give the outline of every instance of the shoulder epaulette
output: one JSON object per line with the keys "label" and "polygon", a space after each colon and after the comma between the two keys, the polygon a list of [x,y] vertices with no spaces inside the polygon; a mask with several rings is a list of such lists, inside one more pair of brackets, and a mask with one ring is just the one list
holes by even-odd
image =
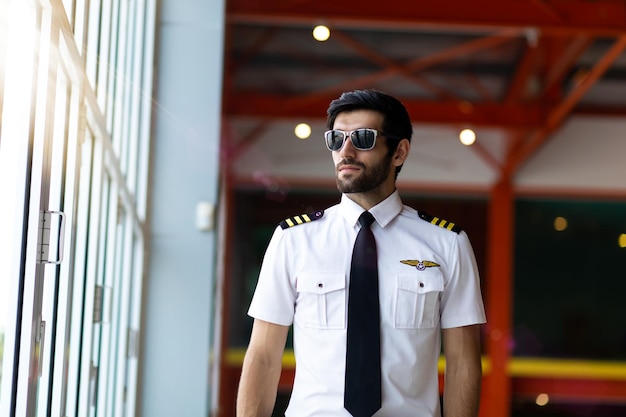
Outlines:
{"label": "shoulder epaulette", "polygon": [[418,216],[423,220],[443,228],[454,232],[458,234],[462,231],[462,228],[454,223],[431,215],[423,211],[418,211]]}
{"label": "shoulder epaulette", "polygon": [[279,223],[282,229],[286,229],[294,226],[310,222],[319,219],[323,216],[324,212],[323,210],[319,210],[309,214],[305,214],[292,217],[286,219]]}

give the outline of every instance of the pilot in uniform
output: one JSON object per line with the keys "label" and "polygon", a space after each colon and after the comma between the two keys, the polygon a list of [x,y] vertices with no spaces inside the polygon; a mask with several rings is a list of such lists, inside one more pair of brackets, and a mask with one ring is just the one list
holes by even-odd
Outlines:
{"label": "pilot in uniform", "polygon": [[[397,191],[369,210],[376,220],[371,227],[378,250],[382,386],[382,407],[375,415],[400,417],[405,416],[441,416],[438,380],[438,361],[441,349],[441,329],[485,323],[485,315],[475,257],[466,233],[456,225],[403,205]],[[249,310],[249,315],[257,319],[286,326],[293,325],[294,351],[297,365],[292,393],[286,416],[350,416],[343,404],[347,310],[351,252],[360,227],[357,221],[364,209],[344,194],[340,203],[325,210],[287,219],[276,228],[265,255],[256,289]]]}

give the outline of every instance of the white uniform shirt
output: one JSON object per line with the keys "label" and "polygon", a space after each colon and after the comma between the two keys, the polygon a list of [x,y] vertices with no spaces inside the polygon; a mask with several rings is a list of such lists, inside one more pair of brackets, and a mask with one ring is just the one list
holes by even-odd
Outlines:
{"label": "white uniform shirt", "polygon": [[[378,256],[381,329],[382,407],[374,416],[439,417],[440,413],[437,363],[440,352],[440,329],[485,323],[485,316],[475,258],[468,237],[464,232],[456,233],[420,219],[416,210],[403,205],[397,192],[370,210],[376,220],[371,227],[376,240]],[[295,380],[286,416],[351,416],[343,407],[344,376],[346,348],[347,303],[352,249],[359,227],[358,218],[364,209],[344,195],[341,203],[315,215],[313,221],[285,229],[277,228],[267,248],[256,289],[249,310],[249,316],[281,325],[293,325],[294,350],[296,362]],[[404,260],[424,262],[415,266],[400,262]]]}

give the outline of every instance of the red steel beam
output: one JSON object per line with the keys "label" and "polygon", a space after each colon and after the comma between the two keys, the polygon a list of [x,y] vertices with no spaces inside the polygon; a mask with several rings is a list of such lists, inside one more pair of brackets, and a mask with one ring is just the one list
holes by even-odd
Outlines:
{"label": "red steel beam", "polygon": [[[222,267],[221,275],[217,277],[219,295],[223,304],[227,305],[231,292],[230,278],[232,273],[233,246],[230,241],[235,234],[235,186],[233,165],[234,159],[226,155],[222,155],[220,166],[221,187],[222,193],[220,197],[221,204],[220,211],[220,232],[225,238],[226,243],[223,247],[221,263]],[[237,383],[232,381],[232,377],[227,371],[226,355],[230,344],[230,337],[229,324],[231,317],[229,308],[223,308],[221,312],[221,318],[218,325],[218,330],[220,334],[219,352],[217,354],[219,358],[217,365],[220,369],[218,387],[218,400],[219,404],[217,417],[228,417],[234,414],[234,398],[236,398]],[[229,149],[229,145],[232,141],[227,130],[227,124],[223,122],[220,140],[222,149]]]}
{"label": "red steel beam", "polygon": [[478,141],[473,144],[470,147],[479,157],[497,173],[500,173],[501,169],[501,164],[488,150],[481,142]]}
{"label": "red steel beam", "polygon": [[561,55],[556,59],[550,63],[545,76],[544,87],[544,91],[548,92],[556,85],[560,84],[570,69],[574,66],[578,59],[587,48],[592,43],[592,39],[584,35],[579,35],[570,41]]}
{"label": "red steel beam", "polygon": [[[515,29],[507,28],[490,35],[469,41],[426,56],[416,58],[401,66],[396,65],[388,66],[380,70],[355,78],[351,78],[303,97],[290,99],[283,108],[296,109],[302,106],[306,106],[308,101],[312,102],[322,96],[361,87],[365,85],[371,85],[391,77],[398,75],[421,71],[433,66],[457,57],[467,55],[502,44],[511,40],[519,34],[519,30]],[[254,109],[251,114],[255,113]]]}
{"label": "red steel beam", "polygon": [[333,37],[352,49],[371,62],[380,67],[401,74],[408,79],[430,92],[436,97],[440,99],[449,99],[454,98],[452,94],[437,86],[426,79],[412,72],[400,64],[387,57],[359,41],[349,36],[340,30],[333,30]]}
{"label": "red steel beam", "polygon": [[595,84],[612,64],[622,53],[626,48],[626,34],[618,38],[609,50],[584,78],[576,88],[549,114],[544,127],[534,132],[527,143],[507,162],[505,169],[509,175],[513,175],[519,167],[525,163],[549,138],[552,133],[559,127],[575,106],[589,89]]}
{"label": "red steel beam", "polygon": [[539,46],[539,39],[536,39],[537,44],[531,44],[528,40],[523,54],[517,65],[517,69],[510,82],[504,101],[507,103],[511,103],[524,98],[527,94],[527,89],[528,83],[536,68],[539,53],[541,49]]}
{"label": "red steel beam", "polygon": [[229,64],[229,72],[235,72],[242,68],[262,50],[276,35],[279,29],[275,27],[271,27],[266,29],[247,49],[245,49],[241,57],[237,59],[230,57]]}
{"label": "red steel beam", "polygon": [[489,29],[507,27],[526,28],[531,27],[540,29],[544,33],[577,34],[583,32],[600,36],[617,36],[626,32],[626,3],[621,0],[546,0],[542,1],[458,0],[447,0],[443,2],[418,2],[410,0],[390,2],[366,2],[326,0],[307,2],[295,2],[271,0],[229,0],[227,4],[227,21],[233,23],[310,26],[322,22],[338,27],[385,28],[392,30],[415,29],[417,25],[423,28]]}
{"label": "red steel beam", "polygon": [[500,45],[518,37],[521,32],[515,28],[507,28],[483,37],[466,42],[460,44],[432,54],[424,57],[418,57],[410,61],[406,64],[406,68],[413,72],[420,71],[438,64],[460,57],[465,56]]}
{"label": "red steel beam", "polygon": [[[454,124],[469,124],[475,126],[503,127],[509,129],[521,129],[538,128],[544,125],[547,108],[536,105],[488,103],[472,103],[461,101],[425,101],[402,98],[414,123]],[[298,97],[273,95],[250,92],[230,93],[225,111],[226,116],[251,116],[263,118],[287,118],[316,119],[325,118],[327,107],[332,100],[338,97],[340,93],[329,93]]]}
{"label": "red steel beam", "polygon": [[257,125],[235,145],[233,145],[230,156],[233,162],[259,139],[268,129],[270,125],[270,120],[264,119]]}
{"label": "red steel beam", "polygon": [[508,370],[512,333],[512,307],[513,303],[512,288],[513,275],[514,209],[513,189],[510,177],[503,176],[493,189],[491,194],[488,218],[488,249],[489,257],[488,274],[486,282],[486,306],[488,321],[486,328],[486,349],[491,362],[490,371],[484,383],[484,403],[481,410],[481,416],[498,417],[509,417],[512,394],[511,379]]}
{"label": "red steel beam", "polygon": [[476,75],[471,73],[466,73],[465,78],[469,84],[478,94],[483,102],[496,102],[496,98],[493,95]]}

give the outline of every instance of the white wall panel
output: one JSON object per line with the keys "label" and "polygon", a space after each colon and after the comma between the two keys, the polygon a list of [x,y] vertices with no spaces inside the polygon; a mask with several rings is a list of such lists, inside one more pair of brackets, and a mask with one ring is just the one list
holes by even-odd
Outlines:
{"label": "white wall panel", "polygon": [[520,170],[515,183],[521,188],[542,188],[593,191],[611,191],[626,192],[626,118],[577,117],[565,124]]}

